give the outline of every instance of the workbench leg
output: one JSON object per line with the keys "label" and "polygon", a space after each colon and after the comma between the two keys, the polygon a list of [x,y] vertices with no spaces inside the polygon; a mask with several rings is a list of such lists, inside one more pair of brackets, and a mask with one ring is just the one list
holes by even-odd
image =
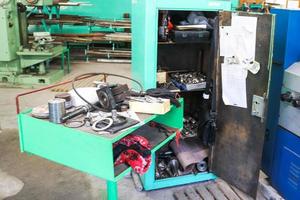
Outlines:
{"label": "workbench leg", "polygon": [[62,52],[61,57],[61,69],[65,71],[65,52]]}
{"label": "workbench leg", "polygon": [[71,50],[67,49],[67,70],[69,74],[71,69],[70,64],[70,51]]}
{"label": "workbench leg", "polygon": [[107,199],[110,200],[117,200],[118,198],[118,193],[117,182],[109,181],[107,181]]}

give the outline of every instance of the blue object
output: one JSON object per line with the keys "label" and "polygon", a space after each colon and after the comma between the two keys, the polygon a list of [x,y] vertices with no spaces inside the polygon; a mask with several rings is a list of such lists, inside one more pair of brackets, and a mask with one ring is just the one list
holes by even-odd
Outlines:
{"label": "blue object", "polygon": [[276,142],[273,167],[271,177],[271,181],[272,185],[276,188],[285,199],[290,200],[296,200],[300,199],[300,126],[299,122],[300,114],[300,109],[298,101],[300,94],[300,61],[292,65],[287,69],[285,70],[283,83],[281,100],[280,107],[279,127],[276,136]]}
{"label": "blue object", "polygon": [[300,200],[300,137],[299,137],[285,129],[279,126],[277,133],[277,138],[275,154],[274,158],[274,168],[272,174],[272,184],[278,191],[286,200]]}
{"label": "blue object", "polygon": [[273,63],[281,65],[286,69],[295,62],[300,60],[300,42],[299,38],[300,28],[300,10],[275,9],[272,9],[271,12],[272,14],[276,14],[276,22],[275,31],[274,46]]}
{"label": "blue object", "polygon": [[267,126],[263,155],[262,164],[262,169],[268,176],[272,178],[272,168],[273,166],[276,137],[277,126],[278,124],[279,110],[280,96],[284,70],[286,69],[295,62],[300,61],[300,42],[299,38],[300,30],[300,10],[275,9],[271,9],[271,14],[276,14],[276,18],[274,42],[273,65],[271,75],[270,85],[269,92],[269,104]]}

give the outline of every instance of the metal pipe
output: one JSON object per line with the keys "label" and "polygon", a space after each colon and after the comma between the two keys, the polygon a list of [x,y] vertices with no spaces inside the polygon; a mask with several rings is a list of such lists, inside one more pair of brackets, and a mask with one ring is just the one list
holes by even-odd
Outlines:
{"label": "metal pipe", "polygon": [[[63,85],[65,85],[73,82],[73,80],[69,80],[71,81],[67,81],[52,85],[38,89],[27,92],[22,93],[17,95],[15,99],[16,103],[16,111],[18,115],[20,112],[20,97],[35,93],[36,93],[50,89],[56,87]],[[76,80],[77,81],[92,77],[93,76],[84,76],[86,77],[82,77]]]}

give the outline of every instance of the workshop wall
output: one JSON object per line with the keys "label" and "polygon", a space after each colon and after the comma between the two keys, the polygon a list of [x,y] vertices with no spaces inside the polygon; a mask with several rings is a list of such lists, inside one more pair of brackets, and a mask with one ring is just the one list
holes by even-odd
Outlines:
{"label": "workshop wall", "polygon": [[72,6],[63,8],[62,6],[61,10],[61,14],[69,14],[85,16],[89,16],[97,18],[118,19],[122,18],[124,13],[131,13],[131,0],[88,0],[84,1],[80,0],[72,0],[69,2],[79,2],[84,4],[85,5],[76,6]]}

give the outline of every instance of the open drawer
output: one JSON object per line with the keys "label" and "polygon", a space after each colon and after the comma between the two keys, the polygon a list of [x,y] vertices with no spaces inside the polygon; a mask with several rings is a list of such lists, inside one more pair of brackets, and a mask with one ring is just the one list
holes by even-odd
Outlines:
{"label": "open drawer", "polygon": [[[127,166],[114,168],[113,151],[113,143],[138,129],[143,125],[152,120],[170,127],[182,129],[183,123],[183,106],[177,108],[172,106],[171,110],[164,115],[145,115],[142,122],[126,130],[113,134],[98,135],[94,133],[77,129],[69,128],[59,124],[55,124],[48,121],[35,118],[30,115],[31,110],[18,114],[20,142],[21,151],[36,155],[55,162],[90,174],[111,181],[117,181],[129,172],[131,170]],[[180,103],[184,103],[182,99]]]}

